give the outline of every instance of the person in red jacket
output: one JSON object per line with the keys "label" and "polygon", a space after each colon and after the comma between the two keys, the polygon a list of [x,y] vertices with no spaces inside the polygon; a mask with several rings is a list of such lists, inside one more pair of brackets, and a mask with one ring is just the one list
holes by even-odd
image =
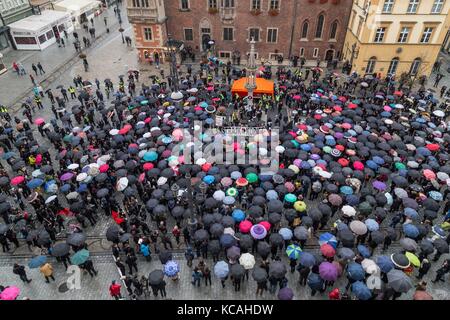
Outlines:
{"label": "person in red jacket", "polygon": [[109,287],[110,295],[116,300],[122,299],[121,292],[120,293],[121,287],[121,285],[115,283],[115,282],[113,279],[111,286]]}

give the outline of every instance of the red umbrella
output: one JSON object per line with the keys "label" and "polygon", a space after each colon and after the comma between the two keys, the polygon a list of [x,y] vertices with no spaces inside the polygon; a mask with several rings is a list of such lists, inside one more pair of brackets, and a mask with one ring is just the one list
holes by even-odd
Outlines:
{"label": "red umbrella", "polygon": [[293,98],[295,100],[300,100],[301,98],[301,96],[299,95],[294,95]]}
{"label": "red umbrella", "polygon": [[340,126],[343,128],[349,130],[347,129],[351,129],[352,125],[348,123],[344,123]]}
{"label": "red umbrella", "polygon": [[145,179],[145,173],[141,173],[143,174],[140,174],[139,179],[138,177],[139,182],[143,182]]}
{"label": "red umbrella", "polygon": [[148,171],[154,168],[154,167],[153,163],[148,162],[143,165],[143,169],[146,171]]}
{"label": "red umbrella", "polygon": [[149,123],[150,123],[152,119],[153,118],[149,117],[145,119],[144,118],[144,123],[148,124]]}
{"label": "red umbrella", "polygon": [[271,226],[271,224],[267,221],[263,221],[258,224],[262,225],[268,232],[270,230]]}
{"label": "red umbrella", "polygon": [[349,109],[356,109],[358,106],[356,104],[352,103],[351,102],[348,106]]}
{"label": "red umbrella", "polygon": [[336,145],[335,148],[336,149],[340,151],[341,152],[343,152],[345,149],[346,148],[342,145]]}
{"label": "red umbrella", "polygon": [[211,163],[206,163],[202,165],[202,171],[207,172],[211,169],[212,165]]}
{"label": "red umbrella", "polygon": [[42,118],[36,118],[34,122],[36,125],[40,125],[44,123],[46,121]]}
{"label": "red umbrella", "polygon": [[242,233],[246,233],[250,232],[251,226],[252,228],[252,224],[251,222],[247,220],[242,220],[244,221],[241,221],[239,225],[239,229]]}
{"label": "red umbrella", "polygon": [[440,147],[438,144],[427,144],[426,147],[428,150],[433,151],[431,152],[437,151],[441,148]]}
{"label": "red umbrella", "polygon": [[349,161],[348,160],[344,158],[341,158],[337,161],[341,166],[345,167],[349,165]]}
{"label": "red umbrella", "polygon": [[99,169],[100,172],[103,173],[107,172],[109,168],[109,165],[108,164],[104,164],[100,166]]}
{"label": "red umbrella", "polygon": [[24,176],[17,176],[11,179],[11,184],[15,186],[20,184],[25,180]]}
{"label": "red umbrella", "polygon": [[343,110],[341,106],[336,105],[336,106],[333,107],[334,110],[340,112]]}
{"label": "red umbrella", "polygon": [[432,171],[429,169],[425,169],[423,172],[423,174],[427,180],[432,180],[436,179],[436,174]]}
{"label": "red umbrella", "polygon": [[244,186],[248,185],[248,182],[246,178],[240,177],[242,178],[237,179],[236,184],[238,186]]}
{"label": "red umbrella", "polygon": [[394,95],[398,96],[402,96],[403,94],[403,92],[401,91],[396,91],[395,90]]}
{"label": "red umbrella", "polygon": [[332,257],[334,256],[336,252],[334,248],[330,245],[326,243],[320,246],[320,250],[323,255],[323,256],[328,257]]}

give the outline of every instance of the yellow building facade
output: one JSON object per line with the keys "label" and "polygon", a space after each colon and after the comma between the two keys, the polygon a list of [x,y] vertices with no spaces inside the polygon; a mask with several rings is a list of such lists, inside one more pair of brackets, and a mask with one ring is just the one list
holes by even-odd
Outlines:
{"label": "yellow building facade", "polygon": [[433,65],[437,59],[450,25],[450,0],[354,0],[353,6],[343,50],[343,59],[351,64],[353,71],[361,75],[377,73],[384,77],[390,73],[398,77],[403,73],[407,73],[412,77],[424,75],[429,76],[432,71]]}

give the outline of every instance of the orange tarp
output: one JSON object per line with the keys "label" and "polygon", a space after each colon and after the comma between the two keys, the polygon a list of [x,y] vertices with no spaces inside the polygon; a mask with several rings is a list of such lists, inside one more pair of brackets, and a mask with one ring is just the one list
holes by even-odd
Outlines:
{"label": "orange tarp", "polygon": [[[264,94],[273,96],[274,94],[274,82],[263,78],[256,78],[256,83],[257,87],[254,91],[255,96],[256,95],[262,95]],[[232,95],[237,94],[242,97],[247,95],[248,91],[245,87],[245,85],[247,78],[240,78],[242,79],[235,80],[232,86]]]}

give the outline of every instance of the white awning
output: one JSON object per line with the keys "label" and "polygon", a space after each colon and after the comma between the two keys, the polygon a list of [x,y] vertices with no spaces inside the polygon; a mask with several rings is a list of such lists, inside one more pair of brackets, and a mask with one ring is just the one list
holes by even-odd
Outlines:
{"label": "white awning", "polygon": [[15,22],[9,25],[12,35],[29,34],[38,34],[48,29],[52,26],[63,23],[70,20],[70,14],[66,12],[57,11],[49,10],[43,10],[42,14],[29,16],[21,20]]}

